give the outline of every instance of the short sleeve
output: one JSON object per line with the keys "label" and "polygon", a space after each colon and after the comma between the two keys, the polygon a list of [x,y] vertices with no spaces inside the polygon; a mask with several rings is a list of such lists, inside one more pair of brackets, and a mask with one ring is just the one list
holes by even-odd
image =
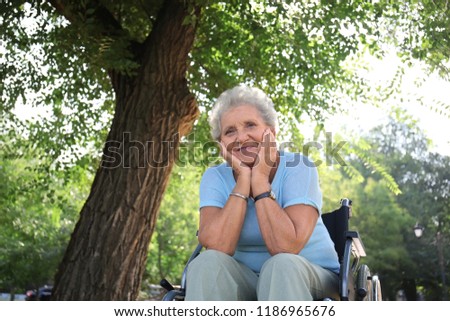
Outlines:
{"label": "short sleeve", "polygon": [[307,158],[303,156],[299,162],[291,163],[292,166],[286,166],[285,176],[283,182],[283,200],[282,204],[283,208],[294,205],[301,204],[309,205],[315,207],[321,215],[322,201],[322,194],[320,188],[318,172],[316,166]]}
{"label": "short sleeve", "polygon": [[207,206],[213,206],[223,208],[227,200],[228,196],[226,192],[223,179],[220,174],[220,173],[215,167],[211,167],[206,170],[203,175],[200,184],[200,208]]}

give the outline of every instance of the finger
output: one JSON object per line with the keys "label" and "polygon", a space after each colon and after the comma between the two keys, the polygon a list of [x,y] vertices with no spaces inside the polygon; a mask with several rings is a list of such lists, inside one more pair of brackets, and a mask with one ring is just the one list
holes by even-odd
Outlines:
{"label": "finger", "polygon": [[221,142],[221,154],[224,159],[233,167],[234,167],[233,161],[234,162],[233,152],[232,150],[228,150],[227,145],[226,147],[225,143]]}
{"label": "finger", "polygon": [[262,153],[266,153],[271,151],[271,147],[273,147],[274,143],[274,137],[270,129],[266,129],[263,134],[262,142],[261,142],[260,146],[260,150]]}
{"label": "finger", "polygon": [[261,152],[259,156],[262,157],[266,165],[272,167],[276,160],[277,149],[276,144],[275,137],[271,129],[269,128],[264,131],[264,135],[263,139],[262,148]]}
{"label": "finger", "polygon": [[224,142],[221,141],[220,144],[221,148],[221,152],[222,156],[233,169],[237,170],[239,166],[240,163],[234,154],[234,150],[233,149],[235,144],[232,143],[227,146],[226,146]]}
{"label": "finger", "polygon": [[271,131],[268,127],[264,132],[264,137],[266,141],[267,141],[271,139]]}

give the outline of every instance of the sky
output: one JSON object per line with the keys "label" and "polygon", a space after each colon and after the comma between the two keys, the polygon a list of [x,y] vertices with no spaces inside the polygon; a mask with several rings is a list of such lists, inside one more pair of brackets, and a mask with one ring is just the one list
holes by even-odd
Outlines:
{"label": "sky", "polygon": [[[346,127],[355,133],[363,133],[384,122],[392,107],[395,106],[403,108],[418,121],[418,125],[428,138],[432,139],[433,145],[430,149],[431,151],[450,156],[450,82],[444,80],[435,74],[428,76],[425,71],[425,65],[418,63],[407,69],[403,78],[403,83],[401,92],[402,102],[399,98],[386,101],[385,105],[378,107],[371,105],[354,103],[348,107],[350,112],[337,114],[330,118],[326,123],[325,127],[327,131],[337,132],[341,130],[341,124],[346,124]],[[367,73],[366,78],[374,82],[374,85],[378,83],[388,83],[393,77],[400,60],[394,55],[391,55],[381,61],[374,59],[369,59],[370,69]],[[438,102],[444,103],[448,107],[447,115],[438,111],[445,111],[444,107],[440,106]],[[417,101],[420,96],[426,104],[424,105]],[[422,85],[418,86],[417,83],[418,79],[423,79]]]}

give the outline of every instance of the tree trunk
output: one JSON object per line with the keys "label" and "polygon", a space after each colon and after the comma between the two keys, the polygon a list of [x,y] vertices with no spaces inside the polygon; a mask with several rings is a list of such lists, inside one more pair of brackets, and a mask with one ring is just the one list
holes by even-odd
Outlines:
{"label": "tree trunk", "polygon": [[[135,300],[138,296],[145,267],[150,239],[154,229],[160,205],[177,152],[180,137],[189,133],[198,114],[195,98],[189,92],[185,77],[189,52],[194,41],[195,29],[194,24],[182,24],[189,11],[185,1],[167,0],[163,5],[150,35],[137,55],[141,67],[133,78],[110,72],[116,95],[116,111],[105,147],[102,163],[96,174],[90,194],[84,206],[55,279],[53,300]],[[198,19],[199,11],[196,7],[195,15]]]}

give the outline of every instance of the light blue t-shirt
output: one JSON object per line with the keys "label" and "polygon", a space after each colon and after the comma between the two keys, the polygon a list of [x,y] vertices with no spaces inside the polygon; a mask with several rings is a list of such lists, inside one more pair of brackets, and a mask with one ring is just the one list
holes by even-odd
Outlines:
{"label": "light blue t-shirt", "polygon": [[[339,272],[339,264],[337,254],[334,249],[334,245],[321,218],[322,196],[319,185],[319,180],[317,170],[313,163],[304,156],[297,153],[281,152],[279,165],[271,186],[278,202],[282,208],[297,204],[304,204],[313,206],[319,211],[319,217],[316,226],[308,242],[299,254],[311,262],[337,273]],[[245,219],[236,250],[233,257],[258,273],[264,263],[270,256],[260,231],[256,213],[254,201],[249,198]],[[200,186],[200,207],[211,206],[223,208],[236,183],[231,168],[226,162],[217,166],[208,168],[203,175]]]}

